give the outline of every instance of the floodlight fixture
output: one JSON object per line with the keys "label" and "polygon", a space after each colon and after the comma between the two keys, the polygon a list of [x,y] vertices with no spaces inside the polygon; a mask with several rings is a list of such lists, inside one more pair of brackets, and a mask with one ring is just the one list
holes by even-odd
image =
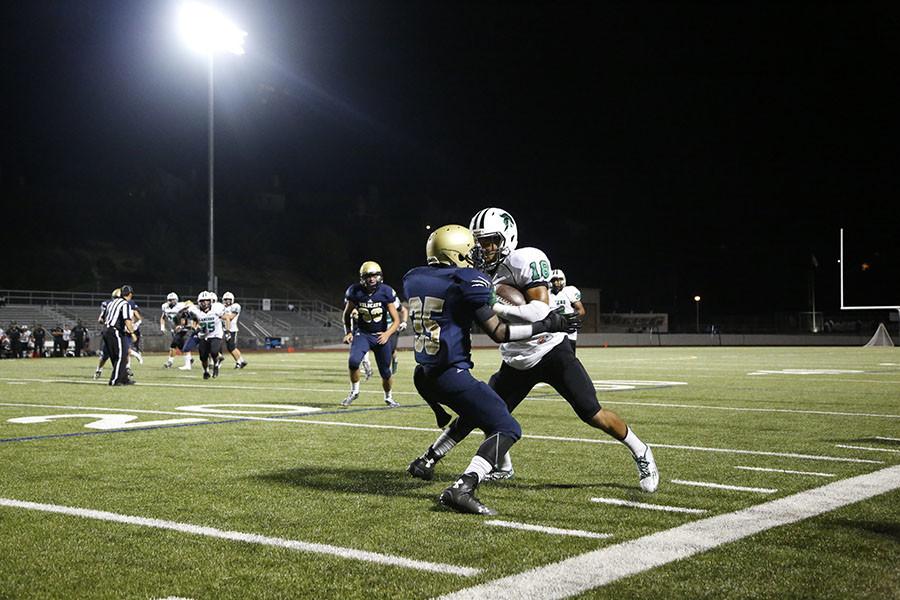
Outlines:
{"label": "floodlight fixture", "polygon": [[244,40],[247,34],[225,16],[210,6],[197,2],[186,2],[180,6],[179,15],[179,32],[185,44],[193,50],[206,54],[212,54],[218,52],[225,52],[240,55],[244,54]]}
{"label": "floodlight fixture", "polygon": [[701,295],[696,295],[692,298],[695,302],[696,310],[696,333],[700,333],[700,307]]}

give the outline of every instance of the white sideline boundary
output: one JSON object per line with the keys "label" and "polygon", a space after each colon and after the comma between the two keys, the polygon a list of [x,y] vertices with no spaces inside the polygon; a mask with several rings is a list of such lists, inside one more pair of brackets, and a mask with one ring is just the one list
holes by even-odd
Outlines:
{"label": "white sideline boundary", "polygon": [[[441,430],[432,428],[338,421],[315,420],[304,418],[280,417],[259,417],[243,414],[227,414],[195,413],[184,411],[166,411],[125,408],[93,407],[20,403],[0,403],[0,407],[26,407],[74,410],[91,410],[117,412],[125,414],[132,413],[206,417],[212,421],[216,419],[235,419],[279,423],[293,423],[370,429],[379,429],[436,433]],[[678,445],[653,443],[651,447],[682,450],[764,456],[825,461],[871,464],[884,464],[884,461],[868,459],[822,455],[811,455],[792,453]],[[576,438],[530,434],[522,438],[550,441],[574,442],[613,445],[620,445],[621,442],[610,439],[588,438]],[[141,430],[136,424],[133,430]]]}
{"label": "white sideline boundary", "polygon": [[790,524],[832,511],[900,488],[900,464],[874,472],[846,479],[737,511],[694,521],[678,527],[590,552],[548,565],[441,596],[439,600],[471,600],[487,598],[494,600],[545,600],[567,598],[647,570],[689,557],[776,527]]}
{"label": "white sideline boundary", "polygon": [[119,523],[174,531],[233,541],[270,546],[310,553],[331,555],[337,557],[444,574],[450,574],[469,577],[481,573],[481,569],[409,559],[397,556],[342,547],[226,530],[165,520],[132,516],[104,511],[0,498],[0,507],[17,508]]}

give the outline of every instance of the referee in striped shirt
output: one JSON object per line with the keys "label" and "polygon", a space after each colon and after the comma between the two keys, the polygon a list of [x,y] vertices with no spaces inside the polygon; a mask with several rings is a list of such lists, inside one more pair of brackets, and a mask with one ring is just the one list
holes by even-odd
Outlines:
{"label": "referee in striped shirt", "polygon": [[112,371],[109,383],[110,386],[126,385],[135,384],[134,380],[129,378],[126,369],[129,349],[135,337],[133,326],[133,315],[130,301],[133,296],[133,291],[130,285],[122,285],[120,297],[113,300],[107,305],[104,315],[104,324],[103,337],[105,348],[112,365]]}

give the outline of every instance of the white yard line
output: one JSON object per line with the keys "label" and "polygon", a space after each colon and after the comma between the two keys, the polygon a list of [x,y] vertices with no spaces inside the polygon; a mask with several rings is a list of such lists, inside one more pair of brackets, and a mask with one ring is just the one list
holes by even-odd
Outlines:
{"label": "white yard line", "polygon": [[678,527],[593,551],[561,561],[442,596],[441,600],[470,600],[488,598],[495,600],[545,600],[567,598],[641,572],[692,556],[769,529],[801,521],[900,488],[900,466],[893,466],[875,472],[830,483],[824,486],[733,512],[694,521]]}
{"label": "white yard line", "polygon": [[600,404],[605,404],[670,408],[702,409],[741,412],[803,414],[846,417],[868,417],[877,418],[900,419],[900,415],[896,414],[863,413],[815,410],[787,409],[719,406],[715,405],[701,405],[645,402],[612,401],[604,399]]}
{"label": "white yard line", "polygon": [[592,502],[619,506],[634,508],[667,512],[685,513],[692,514],[704,514],[709,511],[703,509],[689,508],[672,506],[615,499],[611,498],[594,497],[590,499]]}
{"label": "white yard line", "polygon": [[694,481],[688,480],[672,479],[671,483],[688,486],[708,488],[735,491],[744,491],[768,494],[777,492],[779,490],[772,488],[762,488],[730,485],[708,482]]}
{"label": "white yard line", "polygon": [[900,453],[900,450],[883,448],[872,447],[840,444],[835,444],[835,446],[839,448],[872,451],[894,453]]}
{"label": "white yard line", "polygon": [[[787,458],[827,461],[873,464],[883,464],[883,461],[822,455],[812,455],[792,453],[721,448],[651,443],[652,448],[662,448],[720,453],[782,457]],[[579,438],[574,438],[555,436],[529,435],[522,435],[523,438],[557,441],[591,443],[613,445],[620,445],[621,442],[609,439]]]}
{"label": "white yard line", "polygon": [[[277,423],[308,424],[330,426],[437,433],[439,429],[433,428],[389,425],[335,421],[327,421],[288,417],[255,417],[244,414],[219,414],[145,410],[127,408],[92,407],[19,403],[0,403],[0,407],[28,407],[73,410],[89,410],[108,411],[120,413],[160,414],[184,416],[194,416],[223,419],[236,419]],[[651,447],[718,453],[766,456],[825,461],[871,464],[883,464],[884,461],[823,455],[816,455],[708,447],[702,447],[654,443]],[[557,436],[523,435],[524,438],[548,441],[555,441],[612,445],[618,445],[622,443],[611,439],[576,438]]]}
{"label": "white yard line", "polygon": [[887,437],[881,436],[875,436],[874,440],[875,438],[876,440],[889,441],[893,441],[900,442],[900,438]]}
{"label": "white yard line", "polygon": [[513,522],[501,520],[488,520],[483,523],[487,525],[503,527],[521,530],[537,532],[555,535],[570,536],[597,539],[603,539],[612,537],[612,534],[598,533],[581,530],[565,529],[522,523]]}
{"label": "white yard line", "polygon": [[[334,389],[322,388],[313,388],[278,386],[224,385],[217,382],[212,384],[202,383],[192,384],[170,383],[139,383],[135,386],[148,387],[179,388],[202,389],[212,391],[224,389],[239,390],[273,391],[333,393],[346,396],[347,388]],[[10,378],[6,377],[0,379],[10,384],[23,382],[30,383],[55,383],[109,386],[106,382],[97,380],[20,378],[21,377]],[[394,391],[393,395],[413,395],[418,396],[417,392]],[[360,393],[384,394],[382,390],[369,390],[361,389]]]}
{"label": "white yard line", "polygon": [[[900,419],[900,414],[863,413],[834,411],[722,406],[710,405],[666,403],[634,401],[613,401],[604,398],[603,404],[630,406],[744,412],[802,414],[828,416]],[[192,384],[168,383],[140,383],[136,385],[149,387],[203,389],[212,391],[225,389],[259,391],[276,391],[322,393],[343,395],[347,392],[346,388],[317,388],[274,386],[224,385],[218,382],[210,385],[202,383]],[[69,379],[13,378],[0,377],[0,381],[5,381],[10,384],[31,383],[56,383],[94,385],[108,385],[103,381]],[[547,402],[566,402],[561,398],[555,398],[528,396],[528,400]],[[394,395],[418,396],[418,392],[394,391]],[[382,389],[370,390],[360,389],[363,394],[383,394]]]}
{"label": "white yard line", "polygon": [[822,477],[833,477],[836,475],[832,473],[813,472],[792,470],[788,470],[768,468],[745,466],[734,466],[735,469],[754,471],[801,475],[817,476]]}
{"label": "white yard line", "polygon": [[174,531],[232,541],[263,545],[310,553],[331,555],[337,557],[425,571],[463,576],[473,576],[480,573],[481,569],[409,559],[403,557],[342,547],[226,530],[165,520],[132,516],[104,511],[0,498],[0,506],[60,514],[71,516]]}

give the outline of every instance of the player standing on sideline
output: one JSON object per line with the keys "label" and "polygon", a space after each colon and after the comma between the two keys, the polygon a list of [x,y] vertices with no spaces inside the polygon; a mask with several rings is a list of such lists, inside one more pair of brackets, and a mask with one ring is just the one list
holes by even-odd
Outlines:
{"label": "player standing on sideline", "polygon": [[129,385],[135,381],[127,376],[126,365],[128,353],[131,343],[134,339],[131,302],[133,291],[129,285],[123,285],[120,290],[121,295],[107,305],[104,315],[104,331],[103,335],[105,350],[112,363],[112,371],[109,382],[109,386]]}
{"label": "player standing on sideline", "polygon": [[[583,320],[586,311],[581,301],[581,294],[579,289],[574,286],[567,285],[564,272],[560,269],[554,269],[551,273],[550,281],[551,285],[550,294],[550,303],[551,309],[562,307],[564,314],[577,314],[578,318]],[[577,343],[577,332],[574,332],[567,335],[575,351]]]}
{"label": "player standing on sideline", "polygon": [[403,278],[404,294],[408,299],[415,337],[414,346],[416,362],[414,383],[418,392],[434,411],[439,426],[443,427],[451,419],[441,405],[447,406],[459,415],[457,421],[484,430],[485,438],[462,475],[439,495],[439,502],[459,512],[493,515],[497,513],[483,504],[474,496],[478,485],[497,466],[497,462],[521,436],[521,429],[504,402],[492,388],[471,376],[471,326],[474,319],[496,343],[527,339],[547,332],[567,330],[571,324],[559,313],[548,313],[543,320],[533,323],[514,325],[502,322],[491,308],[492,284],[486,275],[477,269],[481,264],[481,253],[471,232],[461,225],[448,225],[435,229],[426,242],[427,266],[413,268]]}
{"label": "player standing on sideline", "polygon": [[[565,398],[583,421],[622,442],[631,452],[638,470],[640,487],[645,492],[655,492],[659,479],[658,470],[650,447],[640,440],[618,415],[600,406],[592,380],[578,359],[563,333],[543,333],[522,341],[514,341],[502,344],[500,350],[503,361],[499,370],[491,377],[489,384],[506,403],[512,413],[538,382],[548,383]],[[518,248],[517,224],[509,213],[499,208],[487,208],[477,212],[469,225],[484,254],[485,269],[493,278],[493,285],[504,283],[518,288],[528,302],[521,306],[510,306],[497,302],[492,309],[502,317],[517,322],[533,322],[545,318],[550,311],[548,289],[551,270],[547,256],[537,248]],[[430,479],[433,475],[434,464],[476,427],[457,418],[423,454],[409,465],[408,470],[415,478]],[[506,453],[497,470],[489,475],[489,479],[505,479],[514,475],[511,460]]]}
{"label": "player standing on sideline", "polygon": [[[172,335],[169,351],[169,356],[163,368],[171,368],[173,363],[176,350],[183,348],[186,342],[189,331],[184,313],[193,302],[189,300],[180,303],[178,295],[174,292],[170,292],[161,307],[161,313],[159,321],[160,331],[164,334],[168,325]],[[188,370],[191,366],[191,356],[186,353],[184,367]]]}
{"label": "player standing on sideline", "polygon": [[[223,319],[227,327],[234,313],[226,313],[224,305],[213,301],[213,294],[205,290],[198,295],[197,305],[188,307],[189,316],[197,323],[199,341],[198,345],[201,363],[203,367],[203,380],[218,377],[219,371],[219,363],[218,358],[221,351],[221,345],[224,332]],[[211,359],[213,368],[210,376],[209,365]]]}
{"label": "player standing on sideline", "polygon": [[[235,302],[235,296],[230,292],[223,293],[222,302],[225,308],[225,312],[232,314],[231,318],[225,332],[225,341],[227,349],[235,360],[235,369],[244,368],[248,363],[243,359],[240,351],[237,347],[238,319],[241,312],[241,305]],[[220,357],[220,363],[225,358]]]}
{"label": "player standing on sideline", "polygon": [[409,312],[406,304],[401,302],[399,298],[395,299],[395,307],[399,313],[400,322],[397,330],[391,338],[392,354],[391,370],[392,375],[396,374],[398,368],[397,349],[399,342],[400,333],[407,329]]}
{"label": "player standing on sideline", "polygon": [[[348,407],[359,395],[360,363],[370,349],[374,352],[384,391],[384,402],[390,407],[400,406],[392,399],[391,348],[390,339],[399,326],[399,316],[394,304],[397,296],[393,288],[383,283],[383,276],[381,266],[373,261],[366,261],[361,265],[359,273],[360,280],[348,288],[345,294],[345,305],[343,315],[345,333],[343,343],[352,345],[348,362],[351,390],[347,397],[341,402],[341,406]],[[350,316],[354,308],[358,313],[358,331],[353,331]],[[393,321],[389,327],[387,323],[386,313]]]}
{"label": "player standing on sideline", "polygon": [[[114,300],[120,297],[121,293],[121,288],[116,288],[111,293],[111,298],[100,303],[100,312],[97,320],[101,327],[101,338],[104,337],[106,326],[105,327],[106,310],[109,304]],[[105,342],[101,342],[101,347],[99,353],[99,360],[93,376],[95,380],[102,377],[102,370],[109,357]]]}
{"label": "player standing on sideline", "polygon": [[141,351],[141,332],[140,328],[142,323],[142,317],[139,306],[135,301],[130,302],[133,313],[133,322],[134,342],[129,350],[127,369],[129,376],[134,376],[133,372],[131,368],[131,357],[133,356],[138,359],[139,364],[143,365],[143,359]]}

